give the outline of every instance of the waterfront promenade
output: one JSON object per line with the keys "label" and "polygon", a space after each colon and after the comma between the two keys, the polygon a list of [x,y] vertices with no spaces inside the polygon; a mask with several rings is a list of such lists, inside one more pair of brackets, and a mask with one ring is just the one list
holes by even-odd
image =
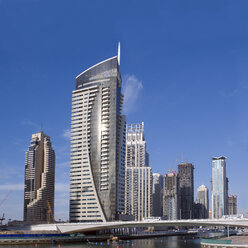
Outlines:
{"label": "waterfront promenade", "polygon": [[216,240],[212,239],[203,239],[201,242],[201,247],[204,248],[224,248],[228,247],[239,248],[248,248],[248,236],[232,236],[230,237],[224,237]]}

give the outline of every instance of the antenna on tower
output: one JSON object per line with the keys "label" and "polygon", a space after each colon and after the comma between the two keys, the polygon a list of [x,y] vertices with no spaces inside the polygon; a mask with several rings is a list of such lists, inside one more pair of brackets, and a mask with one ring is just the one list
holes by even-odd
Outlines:
{"label": "antenna on tower", "polygon": [[120,42],[118,42],[118,53],[117,58],[119,66],[120,66]]}

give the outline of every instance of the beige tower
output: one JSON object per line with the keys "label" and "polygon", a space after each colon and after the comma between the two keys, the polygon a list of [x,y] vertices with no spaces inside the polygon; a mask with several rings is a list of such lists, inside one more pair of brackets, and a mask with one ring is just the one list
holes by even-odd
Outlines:
{"label": "beige tower", "polygon": [[51,144],[50,137],[43,133],[44,132],[40,132],[32,135],[32,139],[29,147],[26,153],[25,162],[25,178],[24,201],[24,221],[31,223],[48,223],[53,221],[54,211],[54,192],[55,170],[55,154]]}

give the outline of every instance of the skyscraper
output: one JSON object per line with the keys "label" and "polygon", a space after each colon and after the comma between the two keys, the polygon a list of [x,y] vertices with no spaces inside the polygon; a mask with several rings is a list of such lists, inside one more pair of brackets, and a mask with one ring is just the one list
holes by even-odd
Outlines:
{"label": "skyscraper", "polygon": [[211,179],[212,185],[212,218],[215,219],[221,218],[223,215],[227,215],[228,213],[228,180],[226,176],[226,157],[222,156],[220,157],[213,157],[212,160],[212,181]]}
{"label": "skyscraper", "polygon": [[171,220],[175,220],[179,219],[180,204],[179,199],[179,183],[178,174],[174,172],[173,173],[169,173],[164,175],[163,182],[163,215],[166,219]]}
{"label": "skyscraper", "polygon": [[209,196],[207,187],[205,185],[201,185],[197,190],[197,194],[196,203],[199,204],[200,211],[199,212],[199,218],[202,219],[207,219],[209,215]]}
{"label": "skyscraper", "polygon": [[178,165],[179,188],[180,194],[179,192],[180,201],[179,199],[180,205],[180,219],[192,219],[193,217],[194,194],[194,167],[192,163],[183,163]]}
{"label": "skyscraper", "polygon": [[144,123],[139,124],[131,124],[127,125],[126,130],[126,164],[125,171],[126,175],[125,196],[125,212],[129,215],[134,215],[136,220],[141,220],[144,218],[150,217],[152,214],[152,170],[150,166],[149,168],[148,154],[146,151],[146,143],[144,135]]}
{"label": "skyscraper", "polygon": [[124,212],[125,184],[125,116],[121,115],[121,110],[123,102],[123,96],[121,93],[121,81],[119,53],[118,55],[103,61],[89,68],[76,77],[76,88],[73,92],[72,97],[71,138],[71,156],[70,179],[70,222],[109,221],[119,219]]}
{"label": "skyscraper", "polygon": [[228,214],[231,215],[237,215],[237,196],[235,195],[229,195],[228,198]]}
{"label": "skyscraper", "polygon": [[153,182],[152,199],[152,215],[156,217],[161,217],[163,214],[163,202],[162,198],[163,192],[163,178],[161,174],[157,173],[153,173]]}
{"label": "skyscraper", "polygon": [[26,153],[25,160],[25,178],[24,201],[24,221],[31,223],[43,223],[52,222],[54,217],[54,192],[55,170],[55,153],[53,149],[51,144],[50,137],[43,133],[44,132],[40,132],[32,135],[32,139],[29,147]]}

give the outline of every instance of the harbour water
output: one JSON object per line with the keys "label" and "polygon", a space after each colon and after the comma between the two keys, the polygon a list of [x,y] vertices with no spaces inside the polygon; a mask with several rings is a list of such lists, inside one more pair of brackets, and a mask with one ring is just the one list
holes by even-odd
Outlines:
{"label": "harbour water", "polygon": [[88,244],[84,243],[78,244],[80,243],[68,244],[49,244],[51,245],[45,244],[47,245],[38,244],[37,246],[33,245],[24,245],[26,246],[21,245],[5,246],[0,246],[0,248],[25,248],[23,247],[30,248],[28,247],[46,248],[51,247],[56,248],[60,247],[61,248],[94,248],[92,247],[99,248],[108,248],[106,247],[113,248],[199,248],[201,247],[200,243],[200,239],[195,239],[191,237],[175,236],[171,236],[169,237],[165,237],[146,239],[127,240],[114,243],[100,242],[96,242]]}

